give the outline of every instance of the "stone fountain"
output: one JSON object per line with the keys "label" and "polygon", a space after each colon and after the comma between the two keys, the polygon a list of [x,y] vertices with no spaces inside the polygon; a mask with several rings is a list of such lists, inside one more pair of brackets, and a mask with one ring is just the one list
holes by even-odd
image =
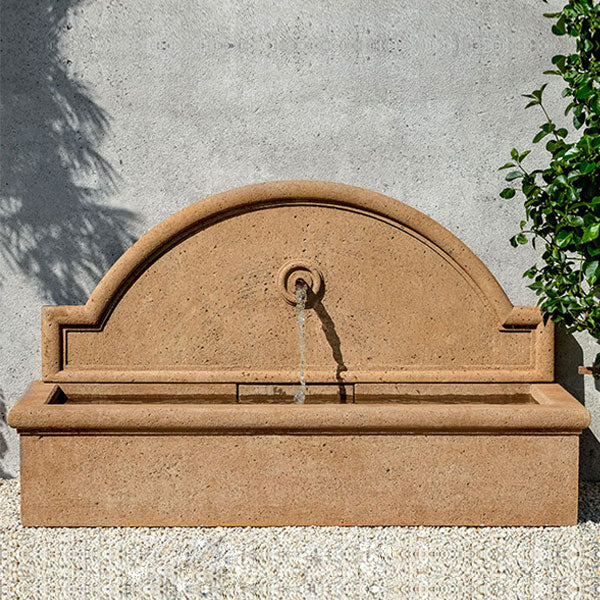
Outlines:
{"label": "stone fountain", "polygon": [[[116,262],[83,306],[44,307],[42,323],[42,380],[34,382],[9,414],[9,423],[20,432],[22,519],[24,525],[64,526],[253,525],[569,525],[577,520],[578,436],[589,421],[588,411],[553,380],[553,324],[544,325],[537,307],[514,307],[490,272],[468,248],[436,222],[399,201],[359,188],[324,182],[289,181],[254,185],[219,194],[188,207],[151,230]],[[298,286],[305,286],[305,399],[298,404],[300,354],[296,306]]]}

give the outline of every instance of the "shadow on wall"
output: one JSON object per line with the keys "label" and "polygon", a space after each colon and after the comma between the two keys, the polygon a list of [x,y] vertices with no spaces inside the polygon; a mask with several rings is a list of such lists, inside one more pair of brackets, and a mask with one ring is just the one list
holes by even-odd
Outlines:
{"label": "shadow on wall", "polygon": [[[0,0],[1,19],[0,74],[0,184],[0,286],[5,285],[7,271],[17,273],[36,283],[44,301],[57,304],[80,304],[85,302],[90,288],[135,239],[132,230],[135,220],[134,212],[101,204],[117,188],[116,172],[97,150],[109,127],[109,116],[94,102],[87,87],[70,72],[69,61],[60,57],[58,50],[61,35],[70,29],[69,18],[71,11],[82,4],[82,0],[44,0],[38,1]],[[6,398],[0,393],[0,464],[7,451],[7,444],[3,433],[6,429]],[[0,478],[10,476],[0,466]]]}
{"label": "shadow on wall", "polygon": [[[7,451],[8,447],[3,435],[3,430],[7,430],[7,408],[3,391],[0,388],[0,460],[3,458]],[[13,477],[13,475],[4,470],[0,461],[0,480]]]}
{"label": "shadow on wall", "polygon": [[[97,150],[109,127],[109,116],[94,102],[88,88],[70,72],[70,62],[59,55],[58,48],[61,35],[70,29],[69,14],[84,2],[80,0],[25,2],[21,0],[0,0],[2,13],[0,79],[2,113],[0,123],[0,154],[2,162],[0,202],[0,255],[8,269],[20,273],[39,285],[41,295],[51,303],[76,304],[85,302],[91,282],[96,282],[134,240],[131,228],[136,218],[131,211],[112,207],[100,203],[116,189],[118,175]],[[0,285],[5,282],[0,272]]]}
{"label": "shadow on wall", "polygon": [[[578,373],[578,367],[584,364],[584,354],[580,345],[573,335],[567,333],[560,327],[556,327],[556,334],[555,373],[556,381],[583,404],[585,405],[585,395],[584,376]],[[600,481],[600,443],[594,434],[590,429],[586,429],[580,439],[580,457],[579,472],[581,480],[590,481]]]}

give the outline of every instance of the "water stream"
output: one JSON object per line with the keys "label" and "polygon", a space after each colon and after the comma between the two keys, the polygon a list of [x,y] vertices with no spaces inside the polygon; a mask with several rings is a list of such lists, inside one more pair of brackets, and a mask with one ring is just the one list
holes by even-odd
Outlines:
{"label": "water stream", "polygon": [[307,286],[302,282],[298,281],[295,288],[296,306],[298,325],[298,335],[300,351],[300,364],[299,373],[300,389],[294,394],[294,400],[296,404],[304,404],[306,397],[306,385],[304,372],[305,366],[305,312],[307,296]]}

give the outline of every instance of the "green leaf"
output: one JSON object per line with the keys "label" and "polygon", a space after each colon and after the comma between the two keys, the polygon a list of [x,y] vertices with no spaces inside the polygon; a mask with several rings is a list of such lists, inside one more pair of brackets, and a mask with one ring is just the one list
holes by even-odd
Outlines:
{"label": "green leaf", "polygon": [[540,101],[542,100],[543,91],[544,91],[547,86],[547,84],[543,84],[538,90],[534,90],[531,95],[536,99]]}
{"label": "green leaf", "polygon": [[566,219],[567,224],[574,227],[581,226],[585,225],[582,217],[578,215],[568,215]]}
{"label": "green leaf", "polygon": [[600,262],[596,260],[597,261],[592,261],[584,262],[582,268],[582,269],[585,276],[593,285],[600,275]]}
{"label": "green leaf", "polygon": [[523,178],[522,186],[522,190],[524,194],[528,197],[531,195],[532,191],[538,187],[535,182],[525,178]]}
{"label": "green leaf", "polygon": [[515,163],[510,162],[503,165],[504,166],[499,167],[498,171],[513,167],[517,166],[515,164]]}
{"label": "green leaf", "polygon": [[500,196],[505,199],[509,199],[515,196],[516,192],[516,190],[512,188],[506,187],[508,188],[504,188],[500,193]]}
{"label": "green leaf", "polygon": [[577,155],[580,153],[580,149],[576,146],[572,146],[564,153],[564,158],[567,159]]}
{"label": "green leaf", "polygon": [[582,161],[580,165],[581,174],[586,175],[590,173],[595,170],[596,166],[596,163],[584,161]]}
{"label": "green leaf", "polygon": [[547,136],[549,132],[541,131],[537,133],[533,139],[533,143],[537,143]]}
{"label": "green leaf", "polygon": [[512,181],[519,178],[521,178],[525,175],[522,172],[518,171],[513,171],[509,173],[508,173],[505,178],[506,181]]}
{"label": "green leaf", "polygon": [[527,236],[523,233],[519,233],[518,235],[517,233],[516,239],[517,243],[522,245],[527,243]]}
{"label": "green leaf", "polygon": [[525,157],[527,157],[530,153],[532,151],[528,150],[526,151],[525,151],[518,156],[518,161],[521,162],[523,161]]}
{"label": "green leaf", "polygon": [[566,186],[567,184],[567,180],[565,176],[565,175],[562,174],[558,176],[554,180],[556,184],[560,184],[562,186]]}
{"label": "green leaf", "polygon": [[556,239],[556,243],[559,248],[563,248],[568,245],[572,238],[572,231],[563,229],[557,234]]}
{"label": "green leaf", "polygon": [[547,133],[551,133],[555,129],[555,125],[553,122],[549,121],[540,126],[541,130]]}
{"label": "green leaf", "polygon": [[594,90],[589,80],[585,84],[579,87],[576,92],[575,96],[577,99],[584,100],[590,97],[594,92]]}
{"label": "green leaf", "polygon": [[510,153],[511,154],[511,158],[516,161],[518,160],[519,154],[518,150],[515,148],[513,148]]}
{"label": "green leaf", "polygon": [[527,286],[529,288],[535,291],[539,290],[542,286],[541,282],[537,281]]}
{"label": "green leaf", "polygon": [[556,23],[552,26],[551,30],[555,35],[560,36],[564,35],[566,33],[565,26],[565,18],[564,14],[562,14]]}
{"label": "green leaf", "polygon": [[584,234],[581,239],[581,243],[587,243],[594,240],[599,237],[600,231],[600,223],[595,223],[585,228]]}

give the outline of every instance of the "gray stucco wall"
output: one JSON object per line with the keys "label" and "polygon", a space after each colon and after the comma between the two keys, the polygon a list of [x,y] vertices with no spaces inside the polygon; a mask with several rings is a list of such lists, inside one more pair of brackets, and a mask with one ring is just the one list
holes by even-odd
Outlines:
{"label": "gray stucco wall", "polygon": [[[134,239],[179,209],[210,194],[249,183],[280,179],[325,179],[357,185],[391,195],[430,215],[461,238],[487,264],[516,305],[535,302],[520,273],[534,260],[530,248],[512,249],[507,242],[522,216],[521,202],[497,197],[503,182],[496,169],[513,145],[523,147],[530,142],[541,115],[524,110],[521,95],[543,82],[542,72],[560,47],[540,13],[552,9],[538,0],[435,0],[429,1],[304,0],[300,2],[210,0],[50,1],[2,0],[2,180],[0,212],[0,305],[3,311],[0,332],[0,409],[4,416],[28,383],[40,375],[40,305],[47,303],[81,304],[107,269]],[[597,350],[591,339],[558,334],[557,378],[593,412],[594,423],[582,440],[582,476],[600,479],[600,394],[591,379],[576,375],[577,365],[591,362]],[[18,473],[17,435],[0,422],[0,475],[11,477]],[[557,82],[547,92],[550,108],[561,114]]]}

